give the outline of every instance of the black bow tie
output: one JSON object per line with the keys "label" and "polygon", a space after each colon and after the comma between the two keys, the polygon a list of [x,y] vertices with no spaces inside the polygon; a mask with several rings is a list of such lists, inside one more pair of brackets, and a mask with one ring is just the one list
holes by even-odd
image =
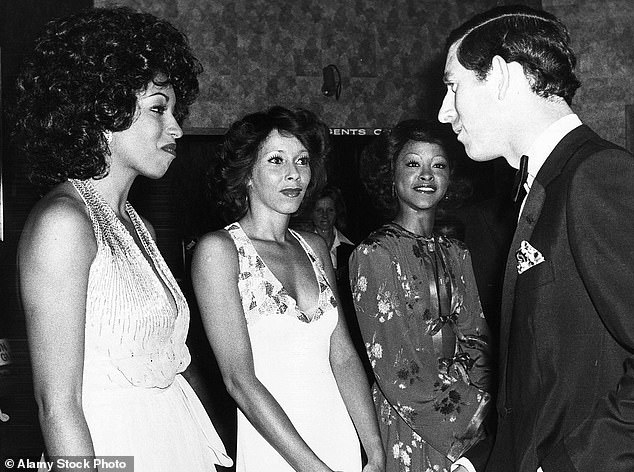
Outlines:
{"label": "black bow tie", "polygon": [[524,185],[526,183],[528,174],[528,156],[522,154],[519,169],[517,170],[514,182],[513,195],[513,202],[517,204],[517,203],[521,203],[526,195],[526,191]]}

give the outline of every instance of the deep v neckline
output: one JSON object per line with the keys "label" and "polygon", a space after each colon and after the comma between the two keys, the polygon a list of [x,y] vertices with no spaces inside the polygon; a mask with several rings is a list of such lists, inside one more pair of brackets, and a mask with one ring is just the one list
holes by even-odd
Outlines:
{"label": "deep v neckline", "polygon": [[153,256],[154,252],[154,248],[150,247],[150,242],[147,238],[151,238],[147,229],[136,212],[130,204],[126,201],[126,212],[132,222],[136,234],[143,247],[145,255],[136,243],[132,234],[127,229],[123,223],[116,217],[117,222],[125,229],[126,237],[129,237],[136,250],[139,251],[141,257],[147,264],[149,269],[153,272],[162,288],[169,303],[178,315],[179,309],[175,289],[172,283],[165,274],[157,260]]}
{"label": "deep v neckline", "polygon": [[301,309],[298,304],[296,299],[290,294],[279,279],[268,266],[257,250],[251,239],[246,233],[239,222],[235,222],[237,226],[253,251],[257,261],[268,274],[276,285],[278,290],[286,299],[290,300],[295,308],[301,315],[300,319],[309,323],[317,319],[322,305],[322,301],[323,293],[319,270],[316,264],[308,250],[307,245],[295,231],[289,228],[290,233],[300,245],[310,263],[313,270],[314,280],[317,286],[318,292],[317,304],[310,310],[306,311]]}
{"label": "deep v neckline", "polygon": [[133,236],[101,194],[97,190],[89,181],[83,181],[89,192],[93,194],[96,199],[103,208],[116,228],[118,233],[122,235],[127,245],[137,252],[137,259],[141,259],[148,269],[155,277],[155,281],[161,289],[169,305],[175,312],[177,317],[179,314],[179,306],[175,288],[162,269],[153,255],[154,251],[148,239],[151,238],[147,229],[134,209],[127,200],[125,204],[125,210],[131,222],[135,232],[143,248],[143,251],[136,242]]}

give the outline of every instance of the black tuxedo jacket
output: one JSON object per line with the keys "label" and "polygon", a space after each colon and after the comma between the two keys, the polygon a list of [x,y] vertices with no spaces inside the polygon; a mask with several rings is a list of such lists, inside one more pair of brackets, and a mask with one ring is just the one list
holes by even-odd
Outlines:
{"label": "black tuxedo jacket", "polygon": [[[486,471],[535,472],[540,465],[545,472],[634,472],[634,156],[599,137],[584,124],[568,134],[555,148],[538,173],[528,196],[511,245],[505,273],[500,324],[500,386],[498,394],[498,430]],[[518,274],[516,254],[524,240],[543,256],[543,261]],[[534,253],[529,259],[539,260]]]}
{"label": "black tuxedo jacket", "polygon": [[516,225],[516,216],[509,189],[509,195],[503,193],[489,199],[456,210],[456,216],[464,225],[464,240],[471,254],[473,268],[482,307],[492,337],[491,342],[493,349],[497,353],[499,329],[500,307],[503,279],[507,256]]}

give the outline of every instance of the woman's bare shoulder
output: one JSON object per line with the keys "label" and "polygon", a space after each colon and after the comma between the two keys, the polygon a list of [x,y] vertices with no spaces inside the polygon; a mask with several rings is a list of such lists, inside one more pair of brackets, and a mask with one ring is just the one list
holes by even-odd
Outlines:
{"label": "woman's bare shoulder", "polygon": [[223,229],[213,231],[205,234],[199,238],[195,249],[196,251],[211,252],[221,251],[230,248],[235,248],[233,239],[227,230]]}
{"label": "woman's bare shoulder", "polygon": [[237,265],[237,256],[236,247],[231,236],[227,230],[223,229],[207,233],[199,238],[195,246],[192,261],[195,266],[207,263],[213,263],[215,267],[221,270]]}
{"label": "woman's bare shoulder", "polygon": [[18,251],[19,259],[21,263],[43,266],[63,263],[69,257],[78,265],[82,263],[89,264],[96,254],[97,246],[91,219],[84,202],[69,182],[59,185],[46,194],[33,208],[22,231]]}
{"label": "woman's bare shoulder", "polygon": [[30,213],[23,231],[23,238],[28,238],[32,236],[50,238],[54,240],[68,239],[75,240],[87,237],[94,239],[92,224],[88,211],[83,200],[68,181],[55,187],[39,200]]}
{"label": "woman's bare shoulder", "polygon": [[313,232],[301,230],[295,230],[311,247],[314,250],[319,250],[327,248],[324,238],[317,234]]}

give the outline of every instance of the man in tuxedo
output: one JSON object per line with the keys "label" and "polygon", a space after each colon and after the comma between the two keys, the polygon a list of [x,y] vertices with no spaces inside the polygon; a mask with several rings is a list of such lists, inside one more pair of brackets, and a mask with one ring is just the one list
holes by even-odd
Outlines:
{"label": "man in tuxedo", "polygon": [[497,432],[486,468],[474,449],[454,465],[454,470],[533,472],[630,472],[634,470],[634,203],[634,155],[599,137],[578,119],[570,107],[575,91],[581,85],[574,74],[576,61],[565,26],[553,15],[526,7],[501,7],[472,18],[449,35],[444,80],[448,89],[437,118],[450,124],[469,156],[476,161],[487,161],[502,155],[513,168],[520,168],[528,179],[518,187],[519,218],[506,265],[500,324],[500,351]]}

